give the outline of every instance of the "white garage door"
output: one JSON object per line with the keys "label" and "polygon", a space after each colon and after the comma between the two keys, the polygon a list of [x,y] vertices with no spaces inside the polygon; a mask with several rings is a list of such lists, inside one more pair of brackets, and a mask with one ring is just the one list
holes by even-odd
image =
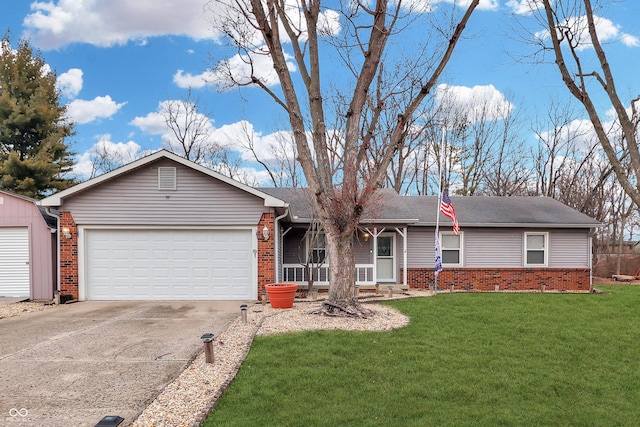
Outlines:
{"label": "white garage door", "polygon": [[10,228],[0,228],[0,296],[9,297],[30,297],[30,292],[29,245],[29,235],[27,227],[12,227]]}
{"label": "white garage door", "polygon": [[254,283],[253,272],[254,256],[252,250],[252,230],[103,230],[85,230],[86,278],[86,299],[93,300],[242,300],[255,298],[257,287]]}

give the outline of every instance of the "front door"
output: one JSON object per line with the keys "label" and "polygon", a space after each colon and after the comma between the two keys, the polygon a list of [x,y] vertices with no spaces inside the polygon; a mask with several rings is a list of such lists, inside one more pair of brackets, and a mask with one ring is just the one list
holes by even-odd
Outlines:
{"label": "front door", "polygon": [[378,282],[395,282],[395,234],[381,234],[377,239],[376,264],[377,275],[376,280]]}

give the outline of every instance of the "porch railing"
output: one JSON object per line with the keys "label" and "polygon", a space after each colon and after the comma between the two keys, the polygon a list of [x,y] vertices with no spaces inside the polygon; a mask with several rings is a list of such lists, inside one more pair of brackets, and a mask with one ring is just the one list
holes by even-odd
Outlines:
{"label": "porch railing", "polygon": [[[303,284],[308,283],[308,277],[304,266],[299,264],[284,264],[282,278],[284,282],[291,282]],[[373,264],[356,264],[355,278],[356,284],[365,285],[375,284],[373,273],[374,268]],[[313,270],[314,274],[314,284],[321,285],[327,285],[329,282],[329,268],[326,264]]]}

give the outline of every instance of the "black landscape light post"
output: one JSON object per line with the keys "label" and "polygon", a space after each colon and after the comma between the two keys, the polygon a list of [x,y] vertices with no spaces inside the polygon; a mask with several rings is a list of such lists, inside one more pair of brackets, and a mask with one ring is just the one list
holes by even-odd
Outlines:
{"label": "black landscape light post", "polygon": [[116,427],[120,425],[124,420],[125,419],[119,416],[106,416],[96,424],[95,427]]}
{"label": "black landscape light post", "polygon": [[247,304],[244,304],[240,305],[242,320],[243,323],[247,323]]}
{"label": "black landscape light post", "polygon": [[206,363],[213,363],[214,361],[213,345],[212,342],[214,338],[214,334],[212,333],[206,333],[201,336],[201,338],[204,344],[205,355],[205,359]]}

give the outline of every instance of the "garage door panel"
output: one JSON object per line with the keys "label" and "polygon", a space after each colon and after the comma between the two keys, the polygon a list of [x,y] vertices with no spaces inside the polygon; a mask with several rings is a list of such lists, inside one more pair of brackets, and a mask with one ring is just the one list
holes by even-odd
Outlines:
{"label": "garage door panel", "polygon": [[118,300],[137,299],[161,300],[182,299],[214,300],[255,298],[256,288],[253,277],[254,259],[252,248],[252,230],[92,230],[85,230],[86,299]]}

